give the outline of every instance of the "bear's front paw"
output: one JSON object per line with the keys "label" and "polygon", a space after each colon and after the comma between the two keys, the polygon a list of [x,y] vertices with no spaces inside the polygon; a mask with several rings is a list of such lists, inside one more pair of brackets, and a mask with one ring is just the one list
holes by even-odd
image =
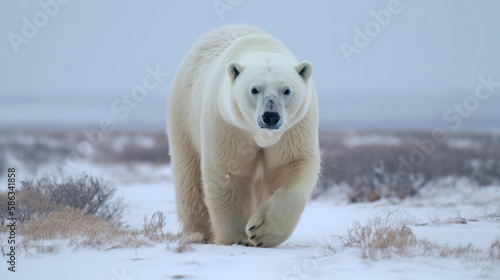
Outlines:
{"label": "bear's front paw", "polygon": [[248,236],[248,241],[256,247],[264,246],[262,247],[275,247],[283,242],[290,236],[293,231],[286,222],[286,217],[277,217],[272,211],[268,211],[266,208],[260,211],[259,211],[253,215],[247,224],[246,229]]}

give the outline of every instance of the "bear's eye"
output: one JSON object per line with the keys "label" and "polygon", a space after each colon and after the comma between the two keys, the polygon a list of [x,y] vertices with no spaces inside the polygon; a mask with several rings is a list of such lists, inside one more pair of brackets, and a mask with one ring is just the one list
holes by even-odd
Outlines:
{"label": "bear's eye", "polygon": [[289,95],[290,94],[290,90],[288,89],[287,89],[282,93],[285,95]]}
{"label": "bear's eye", "polygon": [[259,92],[257,88],[252,88],[251,91],[252,94],[258,94]]}

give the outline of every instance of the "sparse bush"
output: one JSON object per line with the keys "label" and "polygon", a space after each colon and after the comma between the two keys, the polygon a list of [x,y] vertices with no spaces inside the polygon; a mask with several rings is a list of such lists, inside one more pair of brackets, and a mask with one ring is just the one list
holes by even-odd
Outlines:
{"label": "sparse bush", "polygon": [[46,196],[42,194],[42,191],[38,188],[30,185],[26,185],[18,192],[17,197],[16,217],[18,218],[18,222],[22,223],[31,219],[32,218],[37,218],[42,217],[52,212],[61,210],[63,207],[63,205],[50,201]]}
{"label": "sparse bush", "polygon": [[[25,180],[20,182],[21,187],[16,192],[16,207],[15,214],[20,224],[34,218],[42,218],[55,211],[60,211],[66,206],[76,209],[82,210],[85,215],[99,215],[102,219],[119,222],[122,216],[125,207],[122,199],[115,198],[116,190],[110,182],[99,178],[84,174],[78,177],[59,177],[46,175],[38,179]],[[4,224],[9,215],[6,206],[0,209],[0,224]],[[0,192],[0,203],[7,206],[7,192]]]}
{"label": "sparse bush", "polygon": [[[59,132],[39,132],[13,131],[4,134],[1,140],[0,155],[0,167],[2,161],[1,157],[5,157],[7,150],[10,156],[21,162],[23,167],[25,167],[30,173],[35,174],[41,165],[56,162],[61,162],[68,155],[69,151],[65,147],[67,143],[60,140],[62,136],[67,134]],[[50,142],[53,141],[57,141],[62,142],[61,145],[56,145]],[[2,168],[0,173],[4,172],[4,168]]]}
{"label": "sparse bush", "polygon": [[[88,138],[80,131],[54,132],[30,131],[10,131],[0,135],[0,176],[5,174],[6,156],[7,153],[18,161],[26,172],[35,175],[43,165],[52,166],[56,163],[63,164],[69,158],[76,158],[89,161],[110,163],[121,162],[131,163],[136,162],[169,163],[168,148],[168,142],[165,132],[161,131],[127,132],[114,132],[104,135],[101,141],[97,144],[92,146],[88,154],[81,154],[77,148],[80,143],[84,142],[88,142]],[[152,145],[143,145],[145,139]]]}
{"label": "sparse bush", "polygon": [[343,236],[336,236],[341,245],[337,246],[327,243],[322,246],[330,253],[336,253],[351,248],[356,248],[360,250],[362,258],[366,259],[377,260],[381,258],[389,258],[395,255],[400,256],[422,256],[426,257],[431,256],[446,258],[447,257],[466,257],[473,260],[482,259],[488,259],[495,260],[500,259],[500,240],[496,239],[490,246],[489,250],[485,250],[478,248],[471,244],[454,246],[432,242],[426,239],[417,239],[409,225],[409,220],[402,218],[400,211],[392,211],[380,216],[376,216],[373,220],[368,221],[366,225],[362,225],[356,221],[353,227],[347,230],[347,234]]}
{"label": "sparse bush", "polygon": [[[103,220],[99,215],[86,215],[84,211],[66,206],[59,210],[29,220],[19,224],[19,233],[22,237],[22,241],[19,245],[27,254],[33,251],[38,254],[49,253],[57,253],[62,246],[69,246],[75,248],[86,247],[109,250],[119,248],[134,248],[151,246],[155,243],[167,243],[167,248],[179,253],[192,249],[191,244],[196,243],[201,243],[202,239],[201,234],[194,234],[182,232],[176,234],[164,231],[165,223],[163,212],[157,212],[150,218],[145,216],[142,225],[139,229],[125,229],[115,222]],[[0,248],[5,256],[4,245],[0,244]]]}
{"label": "sparse bush", "polygon": [[35,217],[24,223],[20,223],[19,232],[23,237],[23,243],[29,246],[48,240],[61,239],[69,240],[71,244],[76,247],[83,246],[98,247],[112,240],[121,233],[118,226],[114,222],[104,220],[100,217],[96,215],[88,215],[82,210],[66,206],[60,210],[51,212],[43,216]]}
{"label": "sparse bush", "polygon": [[[395,197],[402,198],[416,195],[423,186],[446,177],[466,177],[480,186],[500,183],[500,150],[497,137],[489,134],[477,134],[473,133],[453,134],[448,135],[448,140],[441,144],[434,142],[434,148],[432,152],[424,153],[418,143],[431,138],[430,134],[425,132],[369,132],[347,133],[327,131],[321,131],[320,136],[320,146],[322,153],[322,177],[312,197],[317,197],[328,189],[339,185],[346,184],[352,189],[349,195],[351,202],[375,201],[381,198]],[[417,152],[423,155],[422,162],[417,165],[413,164],[402,168],[402,158],[408,160],[411,154]],[[378,141],[361,141],[358,139],[369,139],[371,137]],[[461,142],[465,147],[455,144]]]}
{"label": "sparse bush", "polygon": [[[193,249],[191,245],[194,244],[199,243],[203,243],[204,238],[202,234],[197,232],[195,233],[184,232],[184,233],[178,235],[178,242],[177,246],[174,247],[175,252],[180,253],[190,250],[194,250]],[[169,248],[169,246],[166,247]]]}
{"label": "sparse bush", "polygon": [[349,196],[351,202],[377,201],[381,198],[392,197],[397,197],[402,198],[416,195],[419,189],[429,181],[430,177],[420,168],[415,168],[413,173],[401,175],[398,170],[399,162],[398,155],[405,154],[411,152],[411,145],[406,145],[390,146],[374,145],[349,148],[342,146],[338,146],[333,154],[328,151],[324,151],[323,162],[323,180],[319,187],[325,190],[333,184],[347,183],[351,188],[351,192]]}
{"label": "sparse bush", "polygon": [[490,245],[489,254],[491,258],[500,260],[500,239],[497,239]]}
{"label": "sparse bush", "polygon": [[445,258],[446,257],[458,257],[478,255],[484,252],[471,244],[464,246],[460,245],[456,246],[451,246],[447,244],[442,245],[435,242],[431,242],[426,239],[422,239],[424,240],[419,240],[418,245],[419,254],[423,256],[437,256]]}
{"label": "sparse bush", "polygon": [[[87,185],[89,176],[84,176],[67,180],[58,180],[46,176],[39,180],[30,180],[17,194],[17,228],[22,239],[18,246],[28,254],[34,252],[38,254],[49,253],[57,253],[62,246],[69,246],[74,248],[85,247],[108,250],[117,248],[130,247],[135,248],[154,245],[152,243],[167,243],[167,248],[179,253],[193,249],[190,244],[203,242],[202,235],[183,232],[174,234],[165,230],[165,215],[161,212],[154,213],[150,218],[144,216],[142,225],[136,229],[126,229],[116,220],[104,218],[111,216],[101,215],[100,208],[83,207],[78,206],[93,204],[89,203],[74,204],[75,202],[61,199],[68,187],[61,187],[62,182],[71,182],[73,186],[85,185],[89,186],[104,185],[96,183],[95,177],[93,183]],[[7,201],[7,192],[0,192],[0,201]],[[4,223],[9,214],[5,212],[1,212],[0,217]],[[80,197],[89,198],[88,192],[82,191]],[[0,243],[0,251],[5,255],[5,245]],[[53,196],[56,191],[62,191],[62,196]],[[97,199],[102,202],[101,206],[105,206],[109,201]],[[76,188],[75,192],[78,197],[82,188]],[[87,209],[97,209],[90,213]],[[73,184],[78,180],[80,184]],[[85,198],[77,201],[86,201]],[[120,207],[124,206],[120,203]]]}
{"label": "sparse bush", "polygon": [[[94,160],[101,162],[122,162],[126,163],[135,162],[168,163],[170,159],[168,155],[168,143],[167,136],[162,132],[133,132],[129,133],[117,132],[112,134],[108,135],[107,140],[100,144],[97,149]],[[148,140],[149,144],[145,145],[144,140]],[[119,147],[117,147],[116,143],[120,143]]]}
{"label": "sparse bush", "polygon": [[[31,218],[41,217],[53,211],[61,210],[63,206],[59,204],[51,202],[46,198],[38,188],[30,186],[24,186],[21,190],[16,192],[16,203],[15,216],[19,224],[29,220]],[[5,207],[0,208],[0,225],[4,225],[6,220],[9,216],[9,212],[6,206]],[[0,192],[0,205],[7,205],[8,197],[7,192]]]}
{"label": "sparse bush", "polygon": [[[87,174],[83,174],[77,177],[69,177],[61,176],[59,177],[46,175],[38,179],[25,180],[21,182],[22,190],[27,189],[42,201],[46,200],[53,205],[68,206],[77,209],[83,210],[86,215],[98,215],[105,220],[111,220],[118,221],[121,219],[124,209],[123,200],[115,198],[116,189],[111,182]],[[34,206],[27,204],[20,205],[30,209]],[[35,203],[31,200],[27,201]]]}
{"label": "sparse bush", "polygon": [[363,226],[358,223],[354,224],[353,228],[349,229],[347,235],[339,237],[344,247],[355,247],[360,249],[362,258],[367,258],[375,260],[381,257],[384,258],[389,257],[393,254],[402,255],[406,254],[410,248],[416,245],[416,238],[410,228],[404,223],[399,222],[396,218],[398,213],[394,212],[390,212],[385,216],[378,216],[373,220]]}
{"label": "sparse bush", "polygon": [[177,236],[169,232],[164,232],[165,222],[165,218],[162,212],[156,211],[148,221],[147,215],[143,217],[143,224],[140,233],[145,236],[149,240],[155,242],[171,241],[176,240]]}
{"label": "sparse bush", "polygon": [[167,242],[167,249],[173,249],[176,253],[181,253],[188,250],[192,250],[191,244],[203,242],[203,235],[199,233],[181,232],[174,234],[170,232],[166,232],[163,230],[165,226],[165,220],[163,212],[155,212],[149,220],[148,220],[147,216],[144,216],[142,228],[139,232],[150,241],[155,242]]}

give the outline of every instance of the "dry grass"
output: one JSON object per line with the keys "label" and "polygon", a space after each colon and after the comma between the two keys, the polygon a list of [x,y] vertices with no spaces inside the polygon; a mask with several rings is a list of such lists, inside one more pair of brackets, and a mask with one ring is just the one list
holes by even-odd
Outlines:
{"label": "dry grass", "polygon": [[399,217],[402,212],[389,212],[382,216],[378,216],[363,226],[357,222],[352,227],[345,236],[339,236],[343,248],[355,247],[360,249],[362,258],[375,260],[381,258],[386,258],[392,256],[393,254],[402,255],[408,254],[410,249],[416,245],[416,238],[410,228],[404,223],[402,223]]}
{"label": "dry grass", "polygon": [[[404,131],[395,132],[389,131],[369,131],[353,133],[329,131],[321,131],[319,137],[322,154],[322,178],[314,193],[314,197],[321,196],[328,189],[347,184],[351,190],[349,196],[350,202],[360,202],[373,201],[383,198],[403,198],[416,195],[423,186],[446,177],[463,177],[480,186],[496,184],[500,184],[500,151],[497,134],[479,133],[449,133],[447,141],[441,144],[434,142],[434,151],[427,153],[423,152],[420,142],[429,142],[432,137],[430,132]],[[416,153],[424,155],[423,161],[417,165],[411,165],[411,172],[406,172],[407,168],[400,169],[402,158],[408,161],[411,155]],[[452,143],[468,143],[472,148],[464,148]]]}
{"label": "dry grass", "polygon": [[200,233],[195,233],[185,232],[183,233],[179,233],[177,236],[177,244],[174,246],[169,245],[171,244],[167,244],[167,249],[173,249],[176,253],[181,253],[185,251],[190,251],[195,249],[190,245],[198,243],[203,243],[203,235]]}
{"label": "dry grass", "polygon": [[165,218],[163,212],[155,212],[149,220],[146,215],[143,219],[143,224],[138,234],[146,237],[150,241],[154,242],[167,243],[167,249],[173,249],[176,253],[181,253],[188,250],[193,250],[191,245],[195,243],[203,243],[203,236],[198,233],[180,232],[176,234],[169,232],[164,232],[165,222]]}
{"label": "dry grass", "polygon": [[489,219],[498,220],[500,221],[500,204],[498,205],[497,205],[496,209],[493,210],[495,211],[490,211],[490,213],[488,213],[484,216]]}
{"label": "dry grass", "polygon": [[500,239],[497,238],[490,246],[489,250],[489,254],[492,259],[496,259],[500,260]]}
{"label": "dry grass", "polygon": [[471,244],[465,245],[451,246],[447,244],[440,244],[425,239],[419,240],[417,250],[418,248],[418,254],[424,256],[437,256],[445,258],[446,257],[468,257],[473,258],[479,255],[483,255],[483,250],[474,246]]}
{"label": "dry grass", "polygon": [[159,242],[169,240],[173,240],[176,238],[170,233],[164,232],[164,228],[166,224],[164,214],[161,212],[155,212],[150,219],[145,215],[143,219],[143,224],[140,230],[139,229],[139,234],[143,234],[147,238],[152,241]]}
{"label": "dry grass", "polygon": [[[73,177],[60,174],[56,175],[45,175],[37,179],[26,180],[21,182],[22,188],[21,195],[26,188],[31,189],[36,192],[34,199],[39,198],[47,201],[49,204],[61,206],[69,206],[73,208],[80,209],[84,211],[86,215],[99,215],[105,220],[120,221],[125,207],[122,199],[115,197],[117,190],[112,182],[93,176],[85,174]],[[39,204],[35,201],[26,201],[28,202],[20,204],[30,206]]]}
{"label": "dry grass", "polygon": [[436,217],[430,221],[434,224],[467,224],[467,220],[465,218],[461,217],[460,212],[459,214],[458,212],[456,217],[450,217],[444,220],[442,220],[438,217]]}
{"label": "dry grass", "polygon": [[[84,211],[66,206],[60,210],[52,212],[47,215],[31,219],[18,225],[19,234],[22,238],[19,247],[23,249],[26,254],[58,253],[62,247],[70,247],[76,249],[83,247],[105,250],[110,250],[118,248],[135,248],[152,246],[156,243],[167,243],[167,249],[180,253],[193,249],[191,245],[195,243],[201,243],[203,239],[200,234],[182,233],[175,234],[165,231],[165,221],[163,212],[157,212],[150,218],[144,217],[143,223],[138,229],[126,229],[113,222],[104,220],[99,215],[85,215]],[[0,243],[2,254],[5,255],[5,245]]]}
{"label": "dry grass", "polygon": [[[92,176],[82,174],[81,176],[71,177],[64,176],[46,175],[36,179],[27,180],[20,182],[20,190],[16,191],[16,207],[15,214],[20,224],[31,219],[44,217],[50,213],[60,211],[66,206],[76,209],[80,209],[87,215],[98,215],[105,220],[120,222],[125,206],[122,199],[115,197],[117,190],[111,182]],[[5,206],[0,209],[0,224],[3,225],[9,214]],[[7,206],[7,192],[0,191],[0,203]]]}
{"label": "dry grass", "polygon": [[[31,218],[35,218],[44,216],[51,212],[60,210],[64,207],[62,205],[50,202],[41,192],[38,188],[33,187],[29,186],[25,186],[23,189],[16,194],[16,208],[15,213],[17,218],[17,222],[21,223],[26,221]],[[0,224],[3,225],[7,219],[8,215],[7,207],[3,207],[5,208],[0,209]],[[0,205],[7,205],[7,192],[0,192]]]}
{"label": "dry grass", "polygon": [[426,239],[417,239],[410,227],[407,219],[403,219],[402,213],[397,211],[393,211],[376,217],[365,225],[355,223],[353,227],[348,230],[346,235],[342,236],[336,236],[340,242],[341,246],[335,246],[331,244],[327,244],[323,246],[331,252],[336,253],[351,248],[355,248],[360,250],[360,254],[363,259],[377,260],[383,258],[390,258],[394,256],[407,256],[405,257],[420,256],[427,257],[432,256],[445,258],[448,257],[464,257],[471,260],[483,259],[488,260],[500,260],[500,238],[493,241],[489,249],[484,249],[478,248],[471,244],[454,246],[432,242]]}
{"label": "dry grass", "polygon": [[[19,223],[19,233],[22,237],[22,243],[26,249],[33,248],[39,253],[43,253],[46,248],[43,243],[51,240],[66,241],[71,246],[76,248],[81,247],[87,247],[100,248],[122,236],[124,232],[113,222],[107,221],[96,215],[85,215],[84,211],[66,206],[61,210],[52,212],[47,215],[30,219],[29,222]],[[57,247],[55,243],[50,246]]]}
{"label": "dry grass", "polygon": [[[80,143],[89,144],[89,140],[85,135],[83,131],[61,131],[57,132],[47,131],[6,131],[0,135],[0,177],[6,172],[6,159],[7,155],[12,157],[16,160],[21,163],[25,172],[35,174],[42,166],[47,165],[53,166],[56,163],[64,163],[66,159],[76,157],[93,162],[103,162],[108,163],[125,162],[129,163],[136,162],[169,163],[167,136],[164,131],[151,131],[133,132],[117,131],[103,135],[97,143],[89,145],[91,149],[88,154],[83,154],[76,149]],[[153,145],[143,145],[144,142],[149,142]]]}
{"label": "dry grass", "polygon": [[[45,176],[40,179],[25,181],[16,195],[16,204],[17,228],[21,241],[19,245],[27,254],[33,253],[57,253],[61,247],[70,247],[74,248],[87,247],[107,250],[117,248],[129,247],[136,248],[146,246],[151,246],[155,243],[167,243],[169,248],[179,253],[192,249],[191,243],[201,243],[202,237],[198,234],[180,233],[174,234],[165,230],[166,225],[164,213],[156,212],[149,218],[145,216],[140,227],[133,229],[125,229],[121,224],[119,219],[124,209],[123,203],[118,199],[113,199],[113,195],[116,191],[110,182],[83,174],[79,177],[65,177]],[[0,209],[0,222],[4,224],[9,214],[6,207]],[[7,192],[0,192],[0,203],[7,205]],[[1,250],[4,255],[7,244],[0,244]],[[0,227],[3,231],[8,228]]]}
{"label": "dry grass", "polygon": [[[478,185],[500,184],[500,162],[499,135],[492,133],[447,133],[448,141],[441,144],[436,143],[435,151],[430,155],[425,154],[425,160],[421,165],[415,166],[408,176],[400,176],[398,169],[400,163],[399,156],[408,160],[412,153],[421,149],[417,143],[431,139],[431,133],[424,131],[379,131],[345,132],[324,130],[319,133],[320,146],[322,153],[322,178],[314,193],[314,197],[318,197],[330,189],[340,186],[349,186],[350,190],[348,199],[352,202],[374,201],[383,198],[403,198],[416,195],[423,186],[446,177],[466,177]],[[0,135],[0,168],[0,176],[5,172],[6,156],[12,157],[19,162],[25,171],[34,174],[42,167],[53,166],[55,162],[63,167],[66,160],[73,157],[79,143],[90,143],[83,131],[49,132],[10,131]],[[169,163],[167,138],[164,131],[130,132],[116,131],[105,135],[95,145],[91,145],[91,151],[87,155],[77,154],[77,159],[100,164],[124,163],[129,164],[143,163],[164,164]],[[460,143],[471,143],[470,147],[462,147]]]}
{"label": "dry grass", "polygon": [[[170,159],[168,155],[168,141],[165,132],[161,131],[162,132],[114,132],[108,135],[104,141],[97,147],[97,151],[93,160],[106,163],[127,162],[125,163],[138,162],[161,163],[168,163]],[[117,143],[119,143],[119,148],[117,148]]]}

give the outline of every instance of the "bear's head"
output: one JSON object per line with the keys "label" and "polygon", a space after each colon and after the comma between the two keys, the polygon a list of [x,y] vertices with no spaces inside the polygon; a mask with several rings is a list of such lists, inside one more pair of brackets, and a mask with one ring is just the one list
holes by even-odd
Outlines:
{"label": "bear's head", "polygon": [[312,64],[306,61],[299,63],[287,56],[277,54],[257,53],[246,57],[239,62],[233,61],[227,64],[228,86],[230,95],[226,109],[230,110],[229,118],[233,118],[230,122],[250,132],[259,146],[266,147],[273,145],[279,140],[284,132],[292,127],[304,117],[309,107],[313,93],[309,84],[312,71]]}

